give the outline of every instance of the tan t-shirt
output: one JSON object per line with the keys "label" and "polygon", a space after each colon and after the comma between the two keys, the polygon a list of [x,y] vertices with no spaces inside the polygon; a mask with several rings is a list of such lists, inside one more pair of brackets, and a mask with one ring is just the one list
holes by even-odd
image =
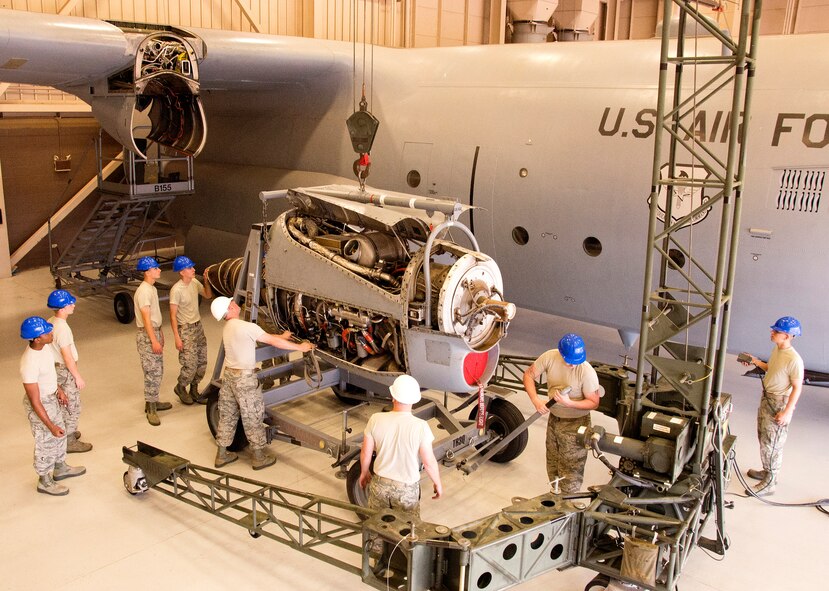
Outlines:
{"label": "tan t-shirt", "polygon": [[[598,377],[594,368],[586,361],[574,367],[568,366],[557,349],[551,349],[542,354],[533,364],[534,374],[539,377],[546,374],[546,384],[549,392],[555,389],[562,390],[568,386],[572,388],[569,396],[573,401],[584,400],[584,392],[596,392],[599,387]],[[554,404],[549,412],[555,416],[562,418],[577,418],[590,414],[589,410],[569,408],[559,404]]]}
{"label": "tan t-shirt", "polygon": [[181,279],[171,287],[169,304],[178,306],[176,317],[176,321],[178,325],[191,324],[200,321],[199,304],[198,295],[204,296],[204,286],[197,280],[193,278],[187,286]]}
{"label": "tan t-shirt", "polygon": [[225,364],[227,368],[242,369],[254,369],[256,365],[255,353],[257,339],[265,333],[264,329],[254,323],[244,321],[238,318],[234,318],[226,321],[223,331],[222,336],[225,353]]}
{"label": "tan t-shirt", "polygon": [[54,335],[53,342],[47,346],[53,353],[55,363],[65,364],[61,350],[69,345],[73,360],[78,362],[78,353],[74,343],[73,334],[71,329],[65,319],[52,316],[47,321],[54,325],[53,331]]}
{"label": "tan t-shirt", "polygon": [[780,349],[775,346],[768,362],[768,368],[763,379],[763,387],[765,392],[774,395],[789,395],[792,388],[792,382],[802,382],[804,377],[804,362],[794,348]]}
{"label": "tan t-shirt", "polygon": [[58,384],[53,354],[49,347],[44,347],[39,351],[27,346],[20,362],[20,374],[24,384],[37,384],[39,388],[41,399],[45,396],[53,394],[56,392]]}
{"label": "tan t-shirt", "polygon": [[155,328],[161,327],[162,319],[158,296],[156,287],[143,280],[134,293],[134,302],[136,323],[139,328],[144,328],[144,323],[141,309],[150,306],[150,317],[152,326]]}
{"label": "tan t-shirt", "polygon": [[379,476],[407,484],[417,483],[420,479],[420,470],[419,449],[424,442],[430,444],[435,439],[427,422],[407,412],[378,412],[371,416],[363,434],[371,436],[375,442],[376,454],[374,473]]}

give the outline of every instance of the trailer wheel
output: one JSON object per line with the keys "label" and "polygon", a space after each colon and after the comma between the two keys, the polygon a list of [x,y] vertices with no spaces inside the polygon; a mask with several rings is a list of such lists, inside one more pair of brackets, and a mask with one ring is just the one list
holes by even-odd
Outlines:
{"label": "trailer wheel", "polygon": [[[203,396],[207,396],[206,415],[208,426],[213,437],[216,438],[218,433],[219,417],[219,390],[212,383],[207,389]],[[228,450],[236,452],[240,451],[249,445],[240,417],[237,423],[234,438]]]}
{"label": "trailer wheel", "polygon": [[122,291],[115,294],[113,300],[114,313],[118,321],[123,324],[128,324],[132,322],[135,317],[133,300],[130,293]]}
{"label": "trailer wheel", "polygon": [[584,591],[604,591],[610,583],[610,578],[606,575],[602,574],[598,574],[587,584]]}
{"label": "trailer wheel", "polygon": [[[359,458],[352,463],[347,473],[346,480],[347,495],[350,503],[363,507],[368,507],[368,496],[367,489],[363,489],[359,483],[359,478],[361,471],[361,463]],[[374,458],[369,469],[373,475]]]}
{"label": "trailer wheel", "polygon": [[123,475],[123,480],[124,486],[127,492],[131,495],[135,496],[139,493],[132,489],[129,479],[128,471],[125,471]]}
{"label": "trailer wheel", "polygon": [[[524,417],[518,408],[510,402],[496,397],[488,404],[486,428],[500,438],[507,436],[524,422]],[[506,463],[518,457],[526,448],[528,441],[528,432],[525,430],[511,441],[506,447],[492,457],[491,461],[498,463]],[[471,410],[469,418],[473,420],[477,418],[478,411],[477,406]]]}
{"label": "trailer wheel", "polygon": [[338,400],[345,404],[352,406],[361,403],[360,399],[353,398],[348,394],[363,395],[367,392],[365,389],[354,386],[347,383],[345,389],[342,389],[337,386],[332,386],[331,388]]}

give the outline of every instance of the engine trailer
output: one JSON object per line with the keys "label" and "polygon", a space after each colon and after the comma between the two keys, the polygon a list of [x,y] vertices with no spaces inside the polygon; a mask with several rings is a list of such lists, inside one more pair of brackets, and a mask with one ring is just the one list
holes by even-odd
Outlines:
{"label": "engine trailer", "polygon": [[[319,360],[318,371],[309,377],[309,357],[291,360],[284,358],[284,352],[268,345],[257,348],[257,360],[265,362],[255,374],[263,385],[268,441],[282,441],[327,454],[334,459],[332,467],[338,469],[338,477],[345,478],[348,497],[353,504],[366,505],[366,496],[359,484],[360,464],[359,456],[363,435],[361,430],[355,434],[351,414],[369,404],[378,411],[391,405],[392,401],[385,384]],[[520,410],[502,396],[512,391],[491,385],[483,391],[482,399],[486,414],[485,427],[479,428],[477,418],[480,402],[478,392],[463,397],[444,392],[442,400],[430,398],[428,393],[412,408],[412,414],[424,420],[437,420],[438,434],[433,444],[435,456],[445,466],[453,465],[467,473],[476,469],[483,463],[482,459],[504,464],[518,457],[525,450],[528,440],[527,425]],[[316,394],[330,388],[343,403],[340,435],[327,433],[284,412],[292,401]],[[218,398],[220,379],[214,378],[204,395],[207,399],[206,414],[209,428],[213,436],[217,436],[219,419]],[[230,451],[239,451],[248,445],[240,419]],[[450,397],[457,403],[449,409]]]}
{"label": "engine trailer", "polygon": [[[259,194],[264,204],[277,198],[291,207],[272,222],[252,225],[244,256],[212,267],[207,274],[214,291],[234,297],[246,318],[272,332],[290,331],[294,336],[315,343],[316,349],[300,360],[287,359],[286,352],[264,344],[256,349],[257,377],[263,386],[268,441],[279,440],[327,453],[346,482],[350,501],[364,504],[365,496],[358,483],[361,433],[353,434],[353,413],[365,405],[391,405],[388,386],[403,372],[414,376],[425,390],[442,393],[415,404],[413,414],[425,420],[435,419],[441,432],[434,444],[437,460],[471,472],[484,461],[509,462],[525,449],[528,437],[521,411],[503,397],[512,391],[487,384],[497,368],[500,343],[515,312],[515,306],[504,300],[501,276],[496,262],[479,251],[473,234],[456,219],[466,208],[453,201],[392,193],[367,192],[344,184]],[[345,403],[339,435],[330,435],[285,413],[288,403],[329,388]],[[210,384],[199,398],[207,403],[207,422],[215,438],[218,427],[218,399],[225,357],[221,346]],[[236,451],[248,445],[240,420],[230,449]],[[445,235],[450,229],[460,232],[472,246],[464,247]]]}

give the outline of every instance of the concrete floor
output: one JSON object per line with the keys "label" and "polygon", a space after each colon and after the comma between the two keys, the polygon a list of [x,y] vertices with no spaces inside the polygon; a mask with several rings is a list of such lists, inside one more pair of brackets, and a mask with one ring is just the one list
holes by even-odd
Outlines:
{"label": "concrete floor", "polygon": [[[69,455],[70,463],[86,465],[87,475],[65,481],[72,493],[55,499],[35,492],[36,476],[31,466],[33,442],[23,408],[18,365],[25,343],[18,337],[20,321],[31,314],[50,315],[44,304],[53,284],[47,270],[39,269],[0,281],[0,315],[4,331],[0,352],[0,381],[7,407],[0,417],[2,438],[0,502],[0,589],[144,589],[162,585],[167,588],[336,590],[365,588],[358,577],[264,538],[255,541],[241,528],[153,491],[133,498],[122,487],[121,447],[141,440],[191,460],[194,464],[211,465],[215,450],[201,405],[186,407],[174,400],[174,409],[161,414],[162,426],[153,428],[144,420],[141,373],[134,344],[135,327],[118,324],[113,317],[111,301],[102,297],[81,298],[70,321],[78,345],[81,371],[87,382],[80,428],[84,439],[95,445],[91,453]],[[754,591],[820,587],[829,579],[826,551],[829,518],[813,508],[778,508],[740,497],[741,487],[735,478],[728,488],[735,507],[727,513],[727,530],[732,546],[722,561],[696,549],[679,582],[681,591]],[[488,464],[468,477],[451,468],[442,468],[446,494],[440,501],[423,500],[423,519],[455,527],[508,506],[513,496],[531,497],[545,492],[543,421],[531,426],[529,448],[508,465]],[[775,501],[802,502],[829,496],[829,452],[824,440],[829,413],[829,391],[806,386],[790,433],[782,479]],[[589,358],[619,364],[625,352],[614,331],[521,310],[501,350],[505,352],[536,356],[566,331],[578,331],[586,338]],[[236,474],[345,500],[344,482],[335,478],[328,456],[282,443],[271,445],[279,460],[274,467],[255,473],[244,458],[228,468]],[[734,394],[735,408],[730,427],[738,437],[738,459],[743,470],[758,464],[754,422],[760,383],[741,376],[743,366],[729,363],[724,389]],[[575,567],[564,572],[551,572],[514,588],[524,591],[555,589],[582,590],[594,573]],[[338,402],[328,393],[300,404],[300,412],[337,421]],[[178,364],[168,325],[162,400],[171,400]],[[202,310],[212,357],[221,336],[204,303]],[[590,458],[584,485],[606,482],[607,470]],[[528,417],[532,407],[521,391],[510,398]],[[758,319],[758,330],[765,330],[766,319]]]}

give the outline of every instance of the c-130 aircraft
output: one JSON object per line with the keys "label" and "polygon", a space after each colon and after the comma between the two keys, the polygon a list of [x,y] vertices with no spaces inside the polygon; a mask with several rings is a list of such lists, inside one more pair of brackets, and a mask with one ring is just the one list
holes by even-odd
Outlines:
{"label": "c-130 aircraft", "polygon": [[[382,123],[372,149],[371,185],[426,196],[450,196],[475,207],[466,215],[482,250],[499,261],[510,301],[527,308],[617,328],[629,347],[638,333],[656,95],[659,40],[414,49],[372,48],[369,109]],[[0,81],[54,86],[87,101],[104,129],[129,149],[141,152],[132,130],[150,120],[150,139],[199,157],[195,165],[197,196],[180,205],[177,217],[188,230],[187,252],[199,261],[214,261],[242,250],[251,223],[263,219],[258,191],[347,181],[353,174],[355,155],[343,122],[357,107],[352,43],[201,29],[142,30],[136,25],[0,9]],[[780,315],[796,315],[805,328],[796,345],[810,370],[829,371],[829,323],[820,301],[829,286],[820,270],[827,249],[825,184],[829,130],[825,83],[829,66],[829,35],[764,36],[754,90],[739,256],[729,347],[761,354],[769,348],[767,328]],[[693,131],[714,154],[727,142],[731,107],[714,99],[695,111]],[[703,211],[685,230],[697,250],[710,256],[716,230]],[[677,219],[710,198],[703,189],[675,194]],[[153,57],[166,52],[181,56],[169,75],[141,77],[154,68]],[[700,53],[719,55],[720,44],[702,39],[694,45]],[[684,164],[687,176],[698,176],[703,168],[691,161]],[[687,265],[681,253],[672,254],[674,265]]]}

